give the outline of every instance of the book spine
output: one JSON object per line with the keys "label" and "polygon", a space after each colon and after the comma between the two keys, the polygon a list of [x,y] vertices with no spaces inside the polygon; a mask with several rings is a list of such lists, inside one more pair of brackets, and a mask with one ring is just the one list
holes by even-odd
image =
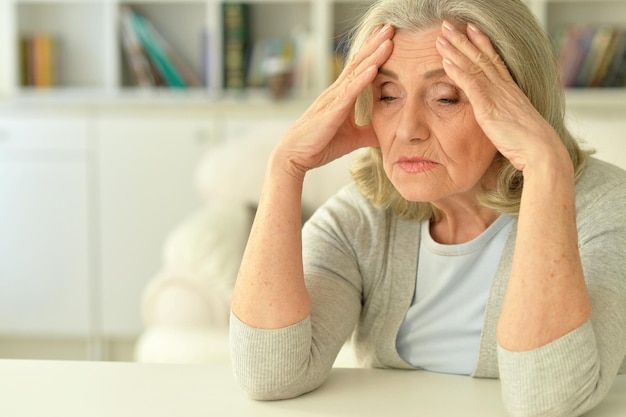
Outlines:
{"label": "book spine", "polygon": [[53,83],[52,81],[53,77],[53,62],[52,41],[50,36],[46,35],[39,36],[41,64],[40,69],[40,87],[44,88],[48,88],[52,87]]}
{"label": "book spine", "polygon": [[593,41],[597,32],[597,27],[589,26],[584,28],[577,45],[579,58],[579,64],[577,69],[573,75],[573,79],[571,85],[574,87],[584,87],[590,71],[594,57],[592,46]]}
{"label": "book spine", "polygon": [[120,27],[122,47],[129,67],[134,77],[135,83],[140,87],[148,87],[155,86],[156,82],[152,74],[149,61],[141,44],[132,27],[132,13],[128,6],[123,6],[120,10]]}
{"label": "book spine", "polygon": [[223,17],[223,51],[224,73],[224,89],[239,90],[246,88],[246,79],[247,59],[249,44],[249,5],[242,3],[225,3],[222,5]]}
{"label": "book spine", "polygon": [[201,48],[200,52],[201,62],[201,75],[200,80],[203,87],[209,87],[211,77],[210,70],[211,61],[210,58],[211,49],[210,44],[210,37],[209,33],[206,29],[201,32],[201,43],[200,41]]}
{"label": "book spine", "polygon": [[563,86],[568,87],[572,86],[580,65],[581,59],[580,49],[578,45],[581,34],[581,28],[579,27],[573,26],[566,29],[563,34],[563,39],[560,43],[561,47],[558,53],[558,58],[561,80]]}
{"label": "book spine", "polygon": [[21,86],[31,86],[30,77],[30,67],[31,63],[30,56],[30,38],[27,36],[22,36],[19,42],[20,64],[20,82]]}
{"label": "book spine", "polygon": [[605,33],[604,44],[599,45],[599,53],[596,62],[592,71],[591,78],[588,85],[591,87],[597,87],[601,86],[602,81],[606,76],[609,65],[615,52],[618,30],[612,27],[607,27]]}
{"label": "book spine", "polygon": [[622,29],[617,32],[614,49],[610,64],[608,66],[607,71],[601,83],[601,87],[616,87],[623,86],[625,77],[623,68],[626,68],[626,30]]}
{"label": "book spine", "polygon": [[38,87],[39,83],[39,70],[40,62],[39,49],[39,45],[38,36],[35,35],[30,38],[29,44],[30,50],[29,54],[30,60],[29,77],[30,85],[34,87]]}

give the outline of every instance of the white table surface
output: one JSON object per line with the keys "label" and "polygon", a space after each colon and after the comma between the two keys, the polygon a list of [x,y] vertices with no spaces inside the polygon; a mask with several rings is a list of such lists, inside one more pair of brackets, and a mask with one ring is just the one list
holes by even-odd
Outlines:
{"label": "white table surface", "polygon": [[[326,383],[314,392],[292,400],[265,402],[249,400],[236,388],[229,365],[180,365],[20,360],[0,360],[0,417],[141,417],[255,417],[260,416],[283,417],[343,416],[374,417],[392,416],[397,417],[418,415],[432,417],[444,416],[485,417],[505,415],[501,401],[498,381],[416,371],[334,368]],[[586,416],[626,417],[626,375],[618,377],[607,398]]]}

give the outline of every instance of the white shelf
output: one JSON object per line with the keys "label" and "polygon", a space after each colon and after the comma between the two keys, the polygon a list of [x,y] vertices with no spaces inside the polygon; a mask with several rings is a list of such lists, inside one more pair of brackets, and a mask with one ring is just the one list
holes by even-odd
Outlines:
{"label": "white shelf", "polygon": [[589,112],[593,111],[603,113],[615,114],[620,115],[619,119],[626,120],[626,93],[625,89],[619,88],[581,88],[579,89],[570,89],[566,90],[566,102],[569,109],[576,111],[585,111]]}
{"label": "white shelf", "polygon": [[[205,79],[204,89],[212,96],[219,96],[222,91],[223,64],[221,6],[231,0],[3,0],[0,5],[0,92],[0,99],[10,99],[29,93],[21,85],[20,38],[27,34],[44,33],[54,35],[60,52],[60,65],[55,90],[86,88],[94,90],[103,97],[134,86],[123,52],[119,27],[119,12],[122,6],[132,5],[148,18],[198,78]],[[363,11],[372,1],[336,0],[248,0],[249,8],[251,45],[263,39],[278,38],[287,41],[304,34],[311,46],[308,53],[311,66],[306,72],[309,77],[306,91],[293,91],[291,95],[297,97],[316,95],[333,80],[330,67],[335,30],[343,30],[349,23],[348,17],[356,17],[356,10]],[[202,62],[205,54],[209,55],[208,64]]]}
{"label": "white shelf", "polygon": [[[222,86],[222,36],[221,5],[231,0],[4,0],[0,6],[0,100],[41,97],[50,102],[57,94],[60,100],[78,92],[78,97],[93,96],[109,101],[113,97],[125,97],[133,87],[129,71],[125,68],[118,30],[118,13],[122,5],[134,5],[147,16],[199,77],[207,76],[207,85],[190,95],[193,99],[220,100],[224,98]],[[365,0],[249,0],[252,42],[273,37],[289,38],[296,30],[308,34],[312,47],[313,67],[309,68],[310,78],[307,91],[293,91],[289,97],[307,100],[313,97],[330,84],[336,73],[333,69],[335,38],[343,34],[372,2]],[[55,91],[40,95],[20,86],[19,51],[18,42],[21,35],[41,31],[57,34],[62,55],[60,75]],[[626,27],[626,0],[526,0],[550,33],[565,23],[608,23]],[[606,106],[601,98],[608,95],[611,104],[626,100],[625,90],[600,95],[572,93],[574,102],[579,104],[587,98],[596,106]],[[202,35],[208,32],[210,57],[207,74],[202,74]],[[168,95],[157,91],[149,97],[168,100]],[[258,91],[253,94],[242,94],[244,98],[259,95]]]}

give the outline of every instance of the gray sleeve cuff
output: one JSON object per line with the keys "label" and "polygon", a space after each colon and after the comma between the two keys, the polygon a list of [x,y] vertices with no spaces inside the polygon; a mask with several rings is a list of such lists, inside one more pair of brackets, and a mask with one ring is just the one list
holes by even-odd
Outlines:
{"label": "gray sleeve cuff", "polygon": [[306,377],[311,353],[311,325],[309,317],[295,324],[284,328],[268,330],[254,328],[240,321],[232,312],[230,322],[230,347],[233,370],[236,381],[243,391],[248,394],[251,398],[265,400],[281,399],[294,397],[314,389],[322,383],[325,377]]}
{"label": "gray sleeve cuff", "polygon": [[516,416],[548,415],[553,416],[572,416],[580,414],[588,401],[590,395],[596,388],[600,368],[592,323],[589,319],[583,325],[551,343],[530,351],[520,352],[509,351],[498,345],[498,357],[503,400],[510,414]]}

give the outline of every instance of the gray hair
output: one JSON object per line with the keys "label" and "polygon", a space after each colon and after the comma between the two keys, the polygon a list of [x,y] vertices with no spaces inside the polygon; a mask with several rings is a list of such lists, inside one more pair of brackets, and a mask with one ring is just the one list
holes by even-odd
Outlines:
{"label": "gray hair", "polygon": [[[490,38],[494,47],[507,66],[513,78],[537,110],[557,132],[569,153],[578,178],[583,171],[588,154],[581,149],[576,140],[565,126],[565,103],[557,64],[551,42],[535,17],[521,0],[379,0],[371,6],[351,33],[348,60],[353,56],[376,27],[382,24],[391,24],[398,31],[419,31],[440,23],[444,20],[473,23]],[[401,216],[418,220],[438,219],[438,211],[429,203],[406,201],[395,189],[384,172],[380,148],[372,148],[356,160],[352,170],[353,177],[363,193],[376,205],[393,209]],[[498,212],[513,215],[518,215],[523,183],[523,174],[513,167],[507,159],[499,155],[501,162],[498,183],[495,190],[484,190],[481,200],[481,204]],[[372,95],[371,88],[367,88],[358,98],[356,106],[356,123],[365,124],[370,122]]]}

